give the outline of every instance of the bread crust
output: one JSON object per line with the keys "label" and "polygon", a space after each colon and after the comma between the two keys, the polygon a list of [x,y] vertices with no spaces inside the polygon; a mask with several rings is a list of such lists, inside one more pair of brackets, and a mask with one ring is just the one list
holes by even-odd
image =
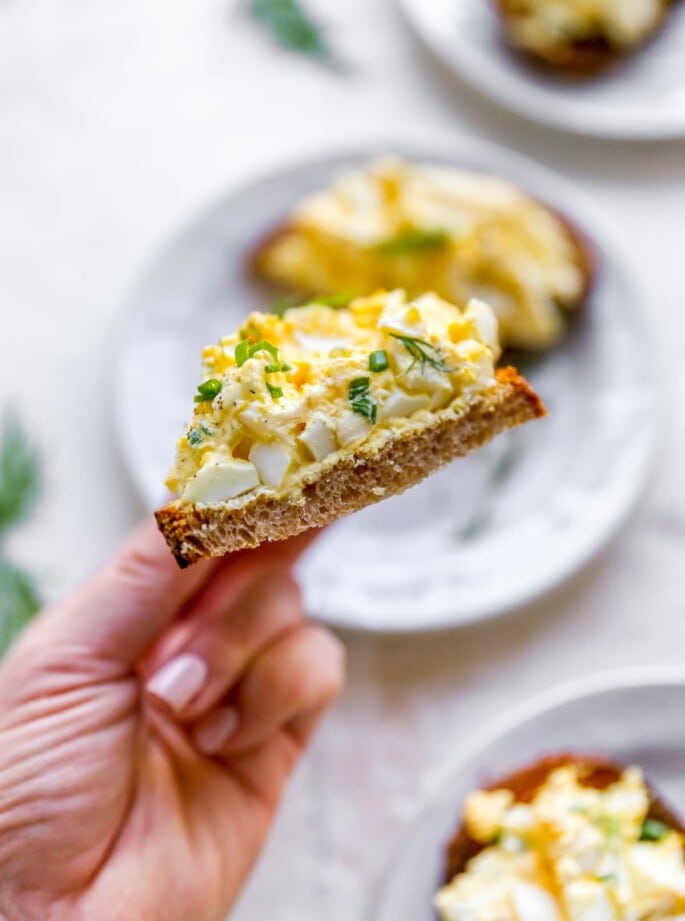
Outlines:
{"label": "bread crust", "polygon": [[194,505],[174,501],[156,512],[157,523],[179,565],[185,567],[202,559],[257,546],[263,542],[284,540],[313,527],[321,527],[384,498],[402,492],[445,464],[480,447],[500,432],[546,414],[542,402],[526,381],[512,367],[496,371],[496,386],[464,413],[457,415],[445,410],[429,425],[419,430],[393,437],[379,448],[370,450],[363,445],[353,454],[344,456],[295,493],[280,497],[259,495],[236,506],[214,505]]}
{"label": "bread crust", "polygon": [[[524,803],[531,802],[537,791],[553,771],[561,767],[573,765],[582,768],[582,785],[596,789],[604,789],[619,780],[626,766],[605,757],[566,752],[547,757],[487,785],[484,790],[508,789],[513,793],[517,801]],[[459,873],[464,871],[469,861],[484,849],[484,845],[472,839],[462,824],[447,846],[445,882],[449,883]],[[650,795],[650,805],[648,817],[659,820],[671,828],[685,834],[685,827],[681,819],[660,799],[652,788],[648,787]]]}
{"label": "bread crust", "polygon": [[598,76],[637,54],[649,44],[663,28],[676,0],[662,0],[662,12],[660,18],[651,31],[643,40],[626,48],[620,48],[601,36],[592,39],[572,41],[544,51],[518,45],[512,36],[511,25],[516,16],[517,0],[495,0],[495,4],[504,28],[508,46],[516,53],[530,64],[573,80],[591,79]]}

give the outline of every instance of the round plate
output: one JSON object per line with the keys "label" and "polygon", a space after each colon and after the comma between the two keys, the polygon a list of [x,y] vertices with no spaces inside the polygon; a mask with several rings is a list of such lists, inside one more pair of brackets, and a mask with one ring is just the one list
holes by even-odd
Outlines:
{"label": "round plate", "polygon": [[408,20],[419,36],[449,69],[487,96],[508,108],[537,121],[580,134],[629,139],[659,139],[685,136],[685,70],[682,65],[685,48],[685,14],[676,7],[661,33],[640,52],[602,77],[585,81],[565,81],[523,63],[504,45],[500,23],[491,0],[400,0]]}
{"label": "round plate", "polygon": [[606,755],[622,763],[640,765],[661,796],[678,813],[685,815],[685,722],[682,717],[685,706],[685,670],[676,668],[653,668],[610,674],[557,689],[519,708],[466,749],[460,746],[460,759],[445,772],[432,802],[410,829],[406,844],[395,859],[379,903],[370,916],[375,921],[437,921],[431,900],[443,881],[446,844],[459,826],[464,797],[473,789],[548,755],[567,751]]}
{"label": "round plate", "polygon": [[406,631],[446,627],[485,618],[529,601],[575,571],[599,550],[620,525],[641,488],[653,444],[654,394],[653,350],[647,346],[642,299],[628,260],[618,251],[601,215],[571,186],[527,160],[486,145],[420,147],[387,143],[286,168],[232,193],[192,223],[164,251],[139,290],[122,329],[115,364],[114,408],[119,440],[131,475],[150,508],[163,502],[163,478],[172,461],[175,442],[190,416],[199,373],[201,348],[240,325],[246,313],[265,304],[263,292],[244,276],[246,253],[306,193],[326,186],[334,177],[389,150],[415,159],[470,167],[509,178],[545,200],[589,232],[597,250],[600,267],[598,282],[587,316],[564,346],[526,371],[548,405],[550,417],[503,436],[475,455],[457,462],[406,493],[358,513],[326,531],[302,563],[301,574],[308,611],[329,622],[358,629]]}

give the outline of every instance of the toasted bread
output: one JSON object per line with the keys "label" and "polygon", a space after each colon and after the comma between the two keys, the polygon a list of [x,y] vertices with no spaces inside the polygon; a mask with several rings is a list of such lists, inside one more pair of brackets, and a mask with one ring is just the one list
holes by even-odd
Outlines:
{"label": "toasted bread", "polygon": [[402,492],[445,464],[478,448],[502,431],[546,414],[538,396],[512,367],[496,371],[496,385],[464,412],[456,415],[449,407],[436,414],[430,423],[393,437],[374,451],[362,443],[356,451],[317,471],[317,475],[299,489],[283,497],[258,495],[237,503],[196,505],[174,501],[156,513],[157,522],[180,566],[185,567],[204,557],[219,556],[241,549],[255,547],[263,542],[282,540],[314,527],[320,527],[387,497]]}
{"label": "toasted bread", "polygon": [[649,32],[636,42],[620,45],[615,42],[606,34],[597,33],[581,38],[570,38],[566,41],[547,44],[522,41],[517,27],[522,15],[522,6],[520,0],[496,0],[496,7],[500,17],[508,46],[528,62],[560,76],[578,80],[594,78],[639,53],[662,29],[674,5],[674,0],[660,0],[661,6],[660,15]]}
{"label": "toasted bread", "polygon": [[[602,756],[568,753],[545,757],[531,765],[488,784],[484,789],[488,791],[500,789],[511,790],[517,802],[526,803],[530,802],[551,773],[558,768],[573,765],[582,767],[582,786],[602,790],[619,780],[625,766]],[[448,845],[446,857],[445,882],[449,882],[458,874],[464,871],[469,862],[486,846],[474,840],[463,823]],[[655,819],[674,830],[685,834],[685,824],[660,798],[650,786],[649,791],[651,797],[648,818]]]}

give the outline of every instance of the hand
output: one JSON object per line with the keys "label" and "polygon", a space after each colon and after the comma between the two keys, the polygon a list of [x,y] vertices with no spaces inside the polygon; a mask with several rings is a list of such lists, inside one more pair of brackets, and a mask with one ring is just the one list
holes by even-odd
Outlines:
{"label": "hand", "polygon": [[71,598],[47,612],[29,628],[0,669],[0,920],[18,921],[222,921],[235,900],[262,845],[286,781],[320,717],[342,686],[342,647],[329,633],[304,621],[298,593],[288,571],[309,539],[304,537],[179,570],[151,522],[141,527],[112,561]]}

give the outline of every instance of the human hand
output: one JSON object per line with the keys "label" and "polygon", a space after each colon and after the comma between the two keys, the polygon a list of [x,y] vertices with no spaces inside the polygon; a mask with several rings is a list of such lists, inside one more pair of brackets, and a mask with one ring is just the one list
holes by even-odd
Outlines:
{"label": "human hand", "polygon": [[119,553],[72,597],[46,612],[27,630],[0,669],[0,920],[18,921],[222,921],[237,896],[262,845],[286,781],[320,717],[342,686],[342,647],[327,631],[306,622],[289,570],[308,540],[307,536],[203,563],[181,573],[151,521],[138,529]]}

